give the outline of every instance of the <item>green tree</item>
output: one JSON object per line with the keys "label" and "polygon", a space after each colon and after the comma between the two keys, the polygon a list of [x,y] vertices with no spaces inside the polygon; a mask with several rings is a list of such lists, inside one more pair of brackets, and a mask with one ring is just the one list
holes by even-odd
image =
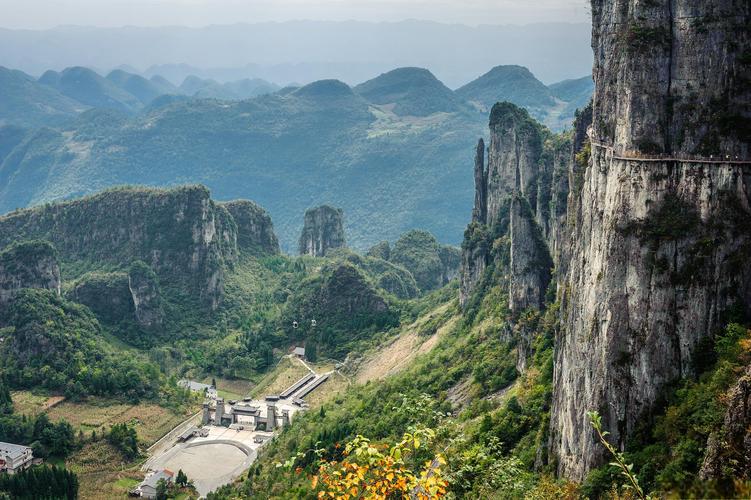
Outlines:
{"label": "green tree", "polygon": [[0,413],[11,413],[13,410],[13,404],[9,388],[5,383],[4,379],[0,376]]}
{"label": "green tree", "polygon": [[178,472],[176,479],[176,484],[181,487],[185,487],[188,483],[188,479],[186,474],[180,469]]}
{"label": "green tree", "polygon": [[108,441],[114,446],[120,450],[127,459],[131,459],[135,458],[139,455],[137,434],[135,428],[125,423],[122,423],[113,425],[108,436]]}
{"label": "green tree", "polygon": [[40,466],[24,470],[12,475],[0,475],[0,499],[11,498],[18,500],[53,499],[64,499],[73,500],[77,498],[79,486],[77,476],[64,468],[53,466]]}
{"label": "green tree", "polygon": [[306,344],[306,349],[305,353],[307,360],[313,363],[317,362],[317,346],[315,342],[310,339]]}
{"label": "green tree", "polygon": [[169,488],[167,483],[164,479],[160,479],[157,484],[156,489],[156,500],[167,500]]}

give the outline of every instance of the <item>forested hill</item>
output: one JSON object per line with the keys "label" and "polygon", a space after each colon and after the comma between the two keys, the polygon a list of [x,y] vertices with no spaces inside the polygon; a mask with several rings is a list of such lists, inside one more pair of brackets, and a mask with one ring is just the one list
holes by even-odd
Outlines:
{"label": "forested hill", "polygon": [[[159,77],[145,78],[119,70],[104,77],[84,68],[71,68],[60,73],[48,72],[37,81],[19,72],[8,72],[7,80],[15,83],[7,101],[11,114],[1,120],[18,125],[0,132],[0,212],[95,192],[112,185],[141,184],[161,187],[193,182],[207,185],[217,199],[254,198],[272,213],[283,249],[293,251],[302,226],[299,214],[313,206],[327,203],[343,208],[350,245],[362,250],[382,239],[395,240],[401,233],[414,228],[428,229],[443,243],[458,244],[471,206],[472,188],[468,160],[477,137],[485,134],[487,115],[470,102],[480,97],[517,100],[542,114],[545,109],[556,111],[563,104],[526,70],[526,82],[515,85],[512,93],[495,79],[481,79],[463,94],[450,90],[425,69],[403,68],[388,72],[353,88],[336,80],[325,80],[245,100],[199,99],[188,95],[243,96],[239,87],[250,93],[251,81],[233,86],[189,77],[178,89]],[[31,124],[12,110],[28,105],[50,110],[49,121],[36,114]],[[519,67],[504,66],[493,69],[495,75],[519,72]],[[524,87],[543,89],[542,100],[530,98]],[[62,105],[77,102],[78,112]],[[57,108],[43,106],[54,97]],[[153,97],[161,92],[186,94]]]}

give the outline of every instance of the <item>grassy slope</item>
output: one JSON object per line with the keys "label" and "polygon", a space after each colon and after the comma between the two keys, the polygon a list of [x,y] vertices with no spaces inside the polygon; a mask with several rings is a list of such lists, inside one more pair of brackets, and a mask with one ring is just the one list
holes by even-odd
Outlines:
{"label": "grassy slope", "polygon": [[[514,328],[533,332],[532,351],[525,374],[517,376],[515,344],[501,342],[507,323],[506,292],[498,285],[476,294],[464,316],[449,301],[435,311],[424,312],[414,324],[405,324],[396,336],[370,352],[354,376],[362,381],[322,407],[322,411],[304,414],[271,445],[251,472],[253,479],[235,485],[235,493],[254,498],[268,497],[303,498],[312,495],[307,475],[315,471],[314,459],[308,453],[298,464],[304,468],[302,474],[273,467],[296,453],[324,447],[328,456],[337,457],[337,445],[359,433],[380,442],[394,442],[413,424],[426,424],[437,428],[439,437],[434,449],[447,455],[451,491],[459,497],[478,498],[536,498],[597,496],[624,482],[620,473],[610,465],[595,470],[581,486],[550,479],[554,464],[546,464],[546,445],[552,384],[553,341],[559,307],[553,302],[543,314],[529,312],[519,317]],[[702,461],[707,437],[722,426],[723,394],[745,370],[751,351],[751,330],[733,324],[708,348],[703,373],[698,379],[682,381],[668,397],[668,404],[628,445],[626,457],[633,464],[645,490],[685,496],[743,495],[749,491],[747,484],[729,482],[713,484],[699,482],[697,474]],[[440,336],[433,349],[417,355],[420,348],[412,339],[417,325],[433,322],[438,316]],[[420,411],[420,393],[428,394],[427,413]],[[434,410],[451,413],[449,418],[431,420]],[[384,359],[394,355],[409,362],[402,364]],[[374,368],[388,374],[384,379]]]}

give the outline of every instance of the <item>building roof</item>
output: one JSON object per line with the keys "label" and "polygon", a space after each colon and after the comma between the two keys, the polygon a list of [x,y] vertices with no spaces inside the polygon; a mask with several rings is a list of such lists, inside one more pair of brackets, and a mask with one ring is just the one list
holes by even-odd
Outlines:
{"label": "building roof", "polygon": [[301,356],[305,356],[305,348],[303,347],[295,347],[294,352],[295,355]]}
{"label": "building roof", "polygon": [[208,389],[211,389],[213,386],[186,379],[178,381],[178,385],[196,392],[201,392]]}
{"label": "building roof", "polygon": [[198,430],[196,426],[192,426],[184,432],[179,436],[179,439],[185,440],[189,438]]}
{"label": "building roof", "polygon": [[13,460],[21,457],[32,449],[26,446],[3,442],[0,442],[0,454],[9,456]]}
{"label": "building roof", "polygon": [[171,482],[174,475],[174,473],[167,469],[157,471],[146,477],[140,485],[142,487],[146,486],[147,487],[156,488],[160,480],[163,479],[167,482]]}

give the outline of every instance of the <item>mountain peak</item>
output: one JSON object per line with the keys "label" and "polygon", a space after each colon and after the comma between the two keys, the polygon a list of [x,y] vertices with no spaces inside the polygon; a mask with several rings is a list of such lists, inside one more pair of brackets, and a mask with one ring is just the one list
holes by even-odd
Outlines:
{"label": "mountain peak", "polygon": [[425,116],[439,112],[456,112],[462,108],[460,101],[451,90],[426,69],[414,67],[402,67],[380,75],[355,87],[354,91],[373,104],[393,106],[394,113],[401,115]]}
{"label": "mountain peak", "polygon": [[333,79],[326,79],[313,82],[298,89],[293,92],[294,95],[303,97],[322,98],[331,98],[352,97],[354,94],[351,88],[345,83],[339,80]]}
{"label": "mountain peak", "polygon": [[536,111],[555,105],[556,101],[550,90],[525,67],[517,65],[501,65],[493,68],[488,72],[460,88],[456,92],[458,96],[484,111],[490,110],[495,103],[501,101],[508,101],[531,110],[533,115],[542,118]]}

